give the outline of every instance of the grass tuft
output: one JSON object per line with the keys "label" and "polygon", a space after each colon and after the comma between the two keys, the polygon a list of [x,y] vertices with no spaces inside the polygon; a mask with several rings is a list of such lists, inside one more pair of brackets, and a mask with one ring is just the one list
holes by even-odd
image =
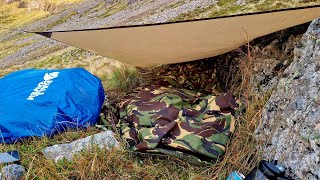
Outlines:
{"label": "grass tuft", "polygon": [[132,90],[138,86],[142,84],[143,81],[141,75],[135,67],[129,65],[123,64],[119,65],[121,66],[116,66],[112,67],[110,72],[106,74],[106,84],[107,89],[112,89],[117,90],[123,92],[128,92]]}

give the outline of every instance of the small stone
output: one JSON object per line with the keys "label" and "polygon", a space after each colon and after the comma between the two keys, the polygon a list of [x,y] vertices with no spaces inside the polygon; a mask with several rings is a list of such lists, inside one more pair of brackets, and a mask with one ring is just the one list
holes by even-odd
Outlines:
{"label": "small stone", "polygon": [[74,155],[77,154],[82,151],[88,149],[93,145],[97,145],[100,149],[104,148],[108,149],[113,147],[117,147],[119,143],[115,138],[113,135],[112,131],[108,130],[101,133],[74,141],[70,143],[63,144],[59,144],[44,148],[42,151],[44,155],[47,159],[51,159],[58,163],[59,160],[66,159],[70,161],[71,161]]}
{"label": "small stone", "polygon": [[15,164],[10,164],[12,165],[8,165],[4,167],[3,167],[1,172],[2,176],[0,176],[0,180],[1,180],[1,177],[5,178],[3,179],[12,180],[21,180],[25,172],[25,168],[23,166]]}
{"label": "small stone", "polygon": [[246,0],[237,0],[236,3],[238,5],[245,5],[246,4]]}

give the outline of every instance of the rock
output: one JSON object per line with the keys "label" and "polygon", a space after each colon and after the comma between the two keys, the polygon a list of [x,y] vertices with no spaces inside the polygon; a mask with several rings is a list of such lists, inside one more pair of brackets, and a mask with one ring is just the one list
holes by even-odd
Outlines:
{"label": "rock", "polygon": [[105,3],[106,4],[112,5],[117,3],[122,1],[120,0],[106,0]]}
{"label": "rock", "polygon": [[104,148],[108,149],[117,146],[119,144],[113,135],[112,131],[104,131],[104,132],[90,136],[87,137],[82,139],[77,140],[67,144],[58,144],[53,146],[47,147],[43,149],[43,153],[47,159],[51,159],[55,161],[56,162],[60,160],[65,158],[70,161],[71,161],[74,155],[84,150],[89,149],[94,145],[97,145],[98,148]]}
{"label": "rock", "polygon": [[[291,28],[291,30],[284,30],[277,33],[278,37],[277,37],[268,44],[266,45],[262,45],[260,44],[253,46],[255,52],[253,56],[256,56],[253,60],[253,75],[251,79],[252,85],[253,83],[254,92],[260,94],[258,95],[263,95],[271,91],[275,88],[283,74],[283,71],[292,63],[294,55],[294,48],[296,43],[300,41],[303,33],[307,30],[307,26],[304,28],[304,25]],[[282,33],[292,34],[290,35],[292,36],[282,37]],[[304,29],[304,31],[302,32],[298,29]],[[268,37],[265,38],[268,39]]]}
{"label": "rock", "polygon": [[137,0],[128,0],[127,3],[127,5],[131,5],[139,1]]}
{"label": "rock", "polygon": [[[23,166],[15,164],[10,164],[12,165],[8,165],[4,167],[3,166],[1,173],[3,178],[7,180],[20,180],[22,179],[25,172],[25,168]],[[1,176],[0,175],[0,180],[1,180]]]}
{"label": "rock", "polygon": [[287,167],[289,175],[296,179],[320,179],[320,133],[318,129],[320,120],[320,63],[320,18],[313,21],[304,35],[301,41],[295,49],[294,60],[284,72],[283,77],[278,83],[265,107],[262,117],[262,121],[257,130],[257,137],[264,142],[263,150],[265,158],[270,160],[277,159]]}
{"label": "rock", "polygon": [[253,83],[255,92],[262,94],[266,94],[268,90],[272,90],[276,85],[278,81],[275,71],[276,68],[281,61],[279,59],[275,58],[256,58],[253,67],[253,76],[251,80]]}
{"label": "rock", "polygon": [[236,3],[238,5],[245,5],[246,4],[246,0],[237,0]]}
{"label": "rock", "polygon": [[4,3],[8,4],[12,4],[10,3],[21,1],[19,0],[4,0]]}

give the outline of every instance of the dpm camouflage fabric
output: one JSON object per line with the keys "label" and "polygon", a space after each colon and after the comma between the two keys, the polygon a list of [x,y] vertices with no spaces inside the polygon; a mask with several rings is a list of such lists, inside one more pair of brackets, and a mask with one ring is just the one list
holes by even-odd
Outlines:
{"label": "dpm camouflage fabric", "polygon": [[235,115],[239,109],[239,104],[233,96],[229,93],[221,93],[220,82],[216,76],[216,63],[212,61],[204,60],[171,65],[167,65],[156,68],[153,74],[152,85],[144,85],[134,90],[135,91],[122,98],[117,106],[105,106],[104,110],[105,114],[102,123],[112,125],[113,129],[119,130],[122,137],[127,143],[130,150],[151,153],[161,153],[176,157],[197,165],[207,164],[220,158],[224,155],[226,149],[226,145],[235,128]]}
{"label": "dpm camouflage fabric", "polygon": [[174,87],[182,89],[197,90],[195,91],[217,94],[215,93],[221,92],[221,89],[218,78],[216,76],[216,66],[217,66],[216,62],[207,60],[200,60],[202,61],[197,61],[177,64],[167,65],[163,67],[155,69],[156,76],[155,81],[158,85],[166,87]]}
{"label": "dpm camouflage fabric", "polygon": [[137,89],[127,96],[123,97],[117,111],[118,113],[117,118],[113,118],[113,124],[119,128],[123,139],[127,140],[130,149],[135,151],[150,152],[159,152],[171,155],[188,161],[194,164],[205,161],[215,160],[222,157],[225,152],[227,143],[235,127],[235,121],[234,116],[236,112],[238,105],[234,97],[229,92],[218,96],[204,94],[188,90],[170,87],[166,87],[153,85],[146,85]]}

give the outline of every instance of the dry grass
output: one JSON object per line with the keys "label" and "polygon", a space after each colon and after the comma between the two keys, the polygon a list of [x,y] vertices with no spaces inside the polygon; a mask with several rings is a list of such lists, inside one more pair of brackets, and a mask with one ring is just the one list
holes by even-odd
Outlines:
{"label": "dry grass", "polygon": [[257,97],[246,108],[246,113],[240,115],[237,119],[236,126],[236,130],[230,143],[226,153],[224,157],[220,163],[217,167],[212,168],[212,171],[216,172],[216,175],[213,175],[213,179],[219,179],[223,177],[222,179],[226,178],[232,171],[237,170],[243,173],[243,174],[247,174],[252,168],[256,166],[261,159],[262,153],[258,151],[259,142],[254,138],[254,132],[260,119],[261,113],[266,100],[268,99],[268,95],[267,97],[259,98]]}
{"label": "dry grass", "polygon": [[110,68],[110,72],[107,73],[105,79],[105,86],[107,89],[111,89],[123,92],[129,92],[133,90],[135,88],[143,83],[143,78],[140,76],[142,76],[138,70],[134,67],[130,65],[120,63],[118,66],[113,66]]}
{"label": "dry grass", "polygon": [[246,174],[253,168],[257,166],[258,162],[262,159],[262,152],[256,147],[260,146],[258,141],[255,137],[254,132],[261,118],[263,107],[271,95],[271,91],[261,97],[253,91],[253,86],[251,83],[251,78],[253,75],[254,56],[252,54],[252,50],[248,42],[247,47],[247,54],[248,55],[235,64],[239,67],[234,69],[235,63],[231,64],[229,71],[225,72],[226,76],[229,77],[229,85],[226,86],[237,93],[238,91],[238,98],[241,99],[246,107],[246,111],[238,115],[236,119],[236,129],[232,139],[230,142],[225,155],[221,162],[217,166],[212,169],[217,175],[213,175],[213,179],[225,179],[231,172],[236,170]]}

